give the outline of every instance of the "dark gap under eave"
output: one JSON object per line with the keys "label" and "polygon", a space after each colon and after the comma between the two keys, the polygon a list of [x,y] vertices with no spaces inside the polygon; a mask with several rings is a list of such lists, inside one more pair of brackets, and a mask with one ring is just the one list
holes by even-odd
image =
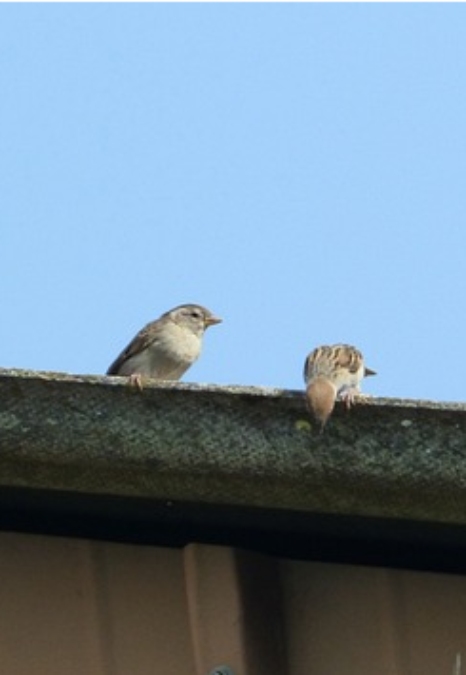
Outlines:
{"label": "dark gap under eave", "polygon": [[342,516],[252,508],[164,501],[13,488],[0,488],[0,530],[59,536],[84,538],[142,545],[181,547],[191,542],[238,547],[284,558],[434,571],[461,574],[466,573],[466,528],[462,526],[351,516]]}

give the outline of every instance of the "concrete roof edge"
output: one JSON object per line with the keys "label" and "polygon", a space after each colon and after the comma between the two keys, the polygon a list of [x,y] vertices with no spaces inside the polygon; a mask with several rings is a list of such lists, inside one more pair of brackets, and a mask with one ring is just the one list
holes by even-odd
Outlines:
{"label": "concrete roof edge", "polygon": [[[304,390],[294,390],[256,385],[229,384],[223,385],[212,383],[157,381],[148,381],[145,385],[146,389],[210,392],[215,393],[286,399],[302,398]],[[127,382],[125,378],[104,375],[84,374],[11,368],[0,368],[0,378],[40,379],[50,381],[96,384],[103,384],[120,387],[127,387]],[[369,406],[382,406],[414,408],[424,408],[434,410],[466,411],[466,402],[442,401],[393,397],[376,397],[368,396],[366,403]]]}
{"label": "concrete roof edge", "polygon": [[374,398],[348,412],[338,404],[324,435],[315,429],[305,407],[302,392],[253,387],[154,382],[140,392],[128,386],[122,378],[4,369],[0,370],[0,487],[162,500],[176,500],[200,504],[280,510],[294,512],[423,521],[433,523],[466,524],[465,500],[466,480],[466,404]]}

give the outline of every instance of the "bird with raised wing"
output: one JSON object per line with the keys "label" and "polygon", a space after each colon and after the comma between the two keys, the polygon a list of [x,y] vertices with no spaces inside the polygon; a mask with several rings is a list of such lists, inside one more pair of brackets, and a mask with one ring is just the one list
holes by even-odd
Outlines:
{"label": "bird with raised wing", "polygon": [[376,375],[374,371],[365,366],[362,353],[355,347],[344,344],[337,344],[330,346],[322,346],[315,349],[307,356],[304,367],[304,378],[306,385],[306,395],[307,403],[314,417],[320,424],[323,430],[332,412],[337,399],[345,402],[348,409],[357,399],[362,397],[360,390],[360,384],[364,376]]}

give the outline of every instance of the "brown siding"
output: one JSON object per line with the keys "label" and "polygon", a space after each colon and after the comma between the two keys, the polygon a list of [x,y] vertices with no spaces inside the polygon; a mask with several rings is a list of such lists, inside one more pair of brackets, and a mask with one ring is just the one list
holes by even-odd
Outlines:
{"label": "brown siding", "polygon": [[182,557],[179,551],[15,534],[0,534],[0,577],[2,581],[0,608],[0,656],[1,672],[10,675],[152,675],[156,673],[195,675],[189,632]]}
{"label": "brown siding", "polygon": [[225,547],[191,545],[183,549],[154,548],[42,536],[2,533],[0,537],[0,665],[6,675],[207,675],[215,667],[226,663],[239,675],[462,675],[458,658],[466,649],[466,577],[274,559]]}
{"label": "brown siding", "polygon": [[290,658],[289,675],[452,675],[457,655],[466,653],[466,577],[386,569],[286,561],[284,565],[284,612]]}

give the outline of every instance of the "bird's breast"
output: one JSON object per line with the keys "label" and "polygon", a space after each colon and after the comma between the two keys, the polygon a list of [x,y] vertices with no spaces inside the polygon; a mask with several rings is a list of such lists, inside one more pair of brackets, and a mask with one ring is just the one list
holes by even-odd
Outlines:
{"label": "bird's breast", "polygon": [[355,372],[351,372],[347,369],[341,369],[337,372],[335,374],[333,381],[339,393],[343,389],[350,387],[358,387],[364,375],[364,368],[363,363],[360,368]]}
{"label": "bird's breast", "polygon": [[166,350],[172,353],[178,359],[191,362],[198,357],[201,351],[202,341],[201,336],[197,335],[190,330],[174,324],[173,335],[173,339],[167,340],[164,346]]}

